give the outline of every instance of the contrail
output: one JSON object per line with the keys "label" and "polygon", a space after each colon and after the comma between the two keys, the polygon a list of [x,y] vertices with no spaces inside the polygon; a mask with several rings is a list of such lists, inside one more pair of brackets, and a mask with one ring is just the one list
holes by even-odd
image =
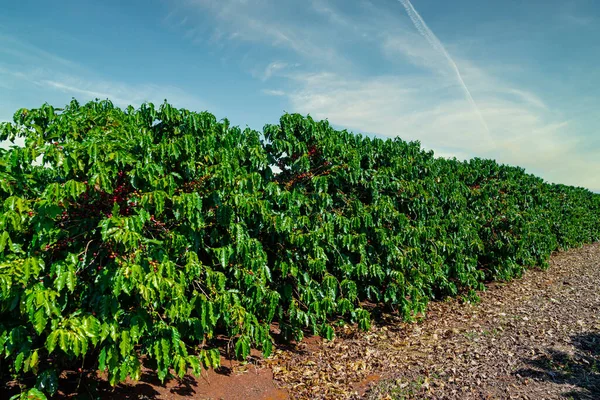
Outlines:
{"label": "contrail", "polygon": [[431,46],[445,57],[455,73],[457,78],[461,85],[470,104],[477,114],[481,123],[485,129],[486,132],[489,139],[493,142],[488,126],[462,77],[462,76],[456,64],[443,45],[427,25],[420,15],[413,6],[410,0],[399,0],[406,10],[411,20],[421,35],[429,42]]}

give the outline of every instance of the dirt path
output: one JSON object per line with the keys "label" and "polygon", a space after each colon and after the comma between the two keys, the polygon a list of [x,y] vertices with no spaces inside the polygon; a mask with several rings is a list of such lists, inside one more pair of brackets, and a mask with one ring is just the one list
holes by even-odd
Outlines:
{"label": "dirt path", "polygon": [[329,343],[313,339],[299,345],[299,353],[279,352],[271,362],[275,379],[295,398],[328,398],[332,399],[365,397],[369,399],[423,398],[450,399],[507,399],[512,398],[533,399],[578,398],[600,399],[600,243],[553,255],[549,271],[529,271],[522,279],[505,284],[494,284],[481,295],[481,303],[475,305],[461,304],[456,300],[431,304],[425,322],[413,325],[390,323],[378,326],[366,334],[347,329],[344,337]]}
{"label": "dirt path", "polygon": [[[600,243],[553,255],[549,271],[529,270],[522,279],[504,284],[494,283],[482,294],[479,305],[462,304],[456,299],[430,304],[425,321],[415,324],[405,324],[389,316],[383,316],[381,322],[369,332],[358,332],[352,327],[344,327],[333,342],[326,342],[317,337],[308,338],[294,348],[279,349],[271,359],[244,366],[223,360],[223,368],[199,379],[189,377],[162,385],[151,371],[146,371],[140,382],[123,384],[111,389],[103,379],[84,380],[77,394],[74,388],[78,377],[67,378],[62,398],[97,398],[86,395],[96,390],[100,398],[173,399],[272,399],[395,399],[414,398],[453,399],[600,399]],[[0,386],[0,399],[6,398],[11,391]]]}

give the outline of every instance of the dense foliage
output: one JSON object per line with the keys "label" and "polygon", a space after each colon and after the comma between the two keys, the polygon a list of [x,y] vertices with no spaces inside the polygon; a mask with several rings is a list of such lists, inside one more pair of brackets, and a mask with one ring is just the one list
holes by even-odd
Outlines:
{"label": "dense foliage", "polygon": [[80,366],[86,358],[108,373],[111,384],[140,376],[140,357],[145,357],[163,380],[172,372],[180,376],[220,364],[216,335],[228,337],[237,357],[244,359],[254,347],[268,355],[272,350],[271,323],[277,321],[285,339],[300,339],[306,329],[331,339],[333,335],[332,323],[341,317],[367,330],[371,322],[363,301],[390,306],[409,320],[422,312],[430,299],[451,295],[472,295],[488,280],[518,277],[526,266],[546,266],[550,252],[600,239],[600,197],[585,189],[548,184],[518,168],[478,159],[467,162],[435,158],[414,142],[374,139],[332,129],[327,122],[286,113],[277,125],[266,125],[263,133],[229,126],[228,120],[217,121],[213,115],[149,104],[122,110],[103,100],[81,105],[74,100],[62,110],[45,105],[38,109],[16,111],[14,122],[1,125],[0,140],[24,138],[25,146],[0,149],[0,352],[1,367],[17,377],[38,376],[31,396],[56,393],[60,370]]}

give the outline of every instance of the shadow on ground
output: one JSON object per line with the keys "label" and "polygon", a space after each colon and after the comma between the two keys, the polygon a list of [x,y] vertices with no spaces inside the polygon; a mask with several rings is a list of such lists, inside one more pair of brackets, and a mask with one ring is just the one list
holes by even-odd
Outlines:
{"label": "shadow on ground", "polygon": [[[143,373],[139,381],[133,385],[125,384],[119,384],[114,387],[110,386],[106,379],[96,377],[94,373],[83,374],[80,378],[79,374],[71,373],[59,379],[59,391],[55,398],[59,399],[78,399],[82,400],[101,399],[156,399],[165,392],[182,396],[194,396],[197,383],[192,377],[187,376],[182,379],[174,378],[168,386],[164,383],[160,382],[156,373]],[[20,391],[17,385],[13,382],[9,382],[0,387],[0,400],[8,399],[13,395],[17,395]],[[33,381],[29,382],[30,387]]]}
{"label": "shadow on ground", "polygon": [[[89,367],[78,372],[71,369],[63,371],[58,380],[58,393],[52,398],[65,400],[146,399],[144,400],[165,399],[180,400],[202,398],[219,398],[235,400],[260,399],[285,399],[289,397],[285,391],[275,386],[272,373],[267,369],[259,369],[254,363],[249,363],[242,366],[237,362],[223,358],[221,367],[213,370],[203,370],[200,378],[187,375],[182,378],[170,376],[162,383],[158,377],[151,362],[142,362],[142,373],[139,381],[133,381],[129,379],[125,382],[111,387],[107,380],[106,374],[98,374],[95,370],[94,365],[91,361]],[[22,391],[16,381],[4,381],[0,380],[0,400],[7,400],[13,395],[17,395]],[[22,387],[32,387],[35,383],[35,377],[30,374],[20,381]]]}
{"label": "shadow on ground", "polygon": [[561,385],[575,386],[577,388],[563,393],[564,397],[578,399],[600,399],[600,333],[595,332],[572,337],[572,345],[575,350],[571,353],[548,348],[544,354],[524,361],[529,367],[518,370],[514,373],[526,378],[551,382]]}

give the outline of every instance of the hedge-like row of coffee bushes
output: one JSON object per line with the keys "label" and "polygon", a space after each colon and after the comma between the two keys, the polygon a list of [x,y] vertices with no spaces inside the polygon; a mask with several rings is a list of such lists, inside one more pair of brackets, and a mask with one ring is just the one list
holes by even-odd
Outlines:
{"label": "hedge-like row of coffee bushes", "polygon": [[46,105],[34,110],[21,109],[0,130],[0,140],[25,138],[25,146],[0,151],[0,358],[3,371],[21,379],[37,376],[30,396],[56,393],[60,371],[79,368],[84,360],[97,360],[96,368],[107,371],[111,384],[140,376],[140,359],[143,355],[164,380],[171,371],[179,376],[219,365],[216,335],[228,336],[237,357],[246,358],[252,347],[271,353],[270,323],[278,322],[284,338],[301,338],[305,328],[331,339],[333,321],[342,318],[368,330],[371,321],[362,301],[383,304],[410,319],[422,312],[429,300],[449,295],[473,295],[486,280],[514,278],[529,266],[546,266],[550,252],[597,240],[600,236],[600,196],[580,188],[548,184],[520,169],[477,158],[469,162],[438,159],[412,141],[374,139],[332,129],[326,122],[286,113],[277,125],[266,125],[263,133],[230,126],[227,120],[217,121],[213,115],[149,104],[122,110],[103,100],[81,105],[74,100],[62,110]]}

